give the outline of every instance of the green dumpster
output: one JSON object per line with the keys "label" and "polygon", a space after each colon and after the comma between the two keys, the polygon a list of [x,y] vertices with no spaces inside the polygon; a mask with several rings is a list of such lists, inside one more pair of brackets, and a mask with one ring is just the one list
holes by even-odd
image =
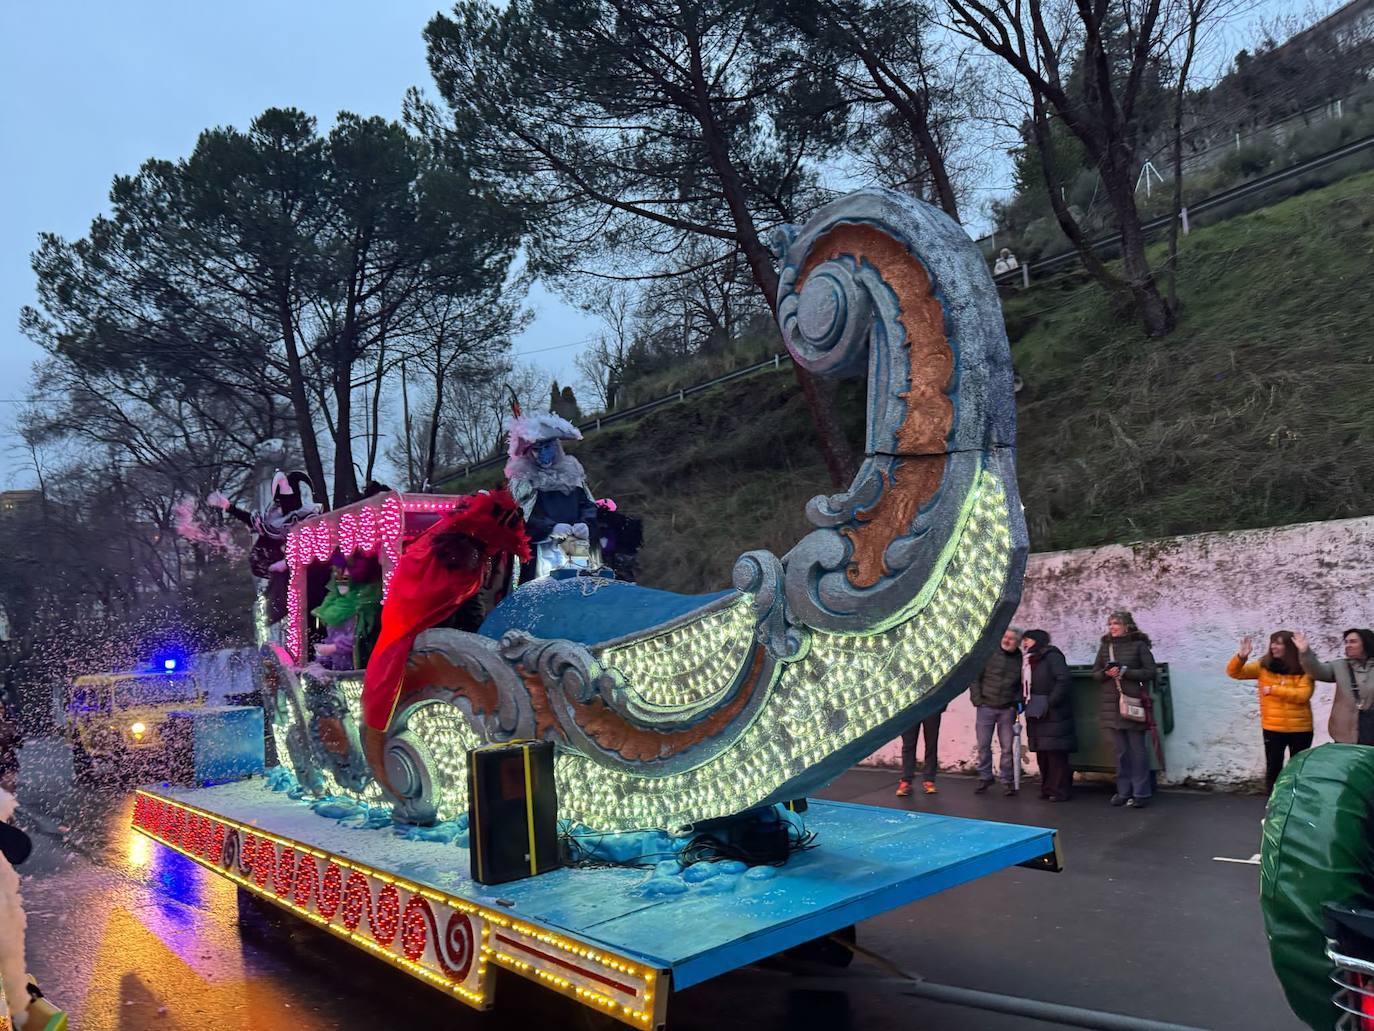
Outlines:
{"label": "green dumpster", "polygon": [[[1110,734],[1102,731],[1099,722],[1102,684],[1092,678],[1091,666],[1070,666],[1076,737],[1079,748],[1070,758],[1072,768],[1079,771],[1112,772],[1116,769],[1115,749]],[[1174,716],[1168,663],[1160,663],[1152,691],[1153,711],[1163,747],[1163,739],[1174,729]],[[1164,769],[1164,756],[1157,753],[1152,745],[1152,770]]]}

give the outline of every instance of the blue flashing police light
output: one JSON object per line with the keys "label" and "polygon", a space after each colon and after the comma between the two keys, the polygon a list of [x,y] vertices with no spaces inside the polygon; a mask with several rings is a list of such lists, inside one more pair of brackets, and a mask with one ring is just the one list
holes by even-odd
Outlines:
{"label": "blue flashing police light", "polygon": [[169,672],[175,671],[177,664],[177,660],[174,658],[167,658],[163,660],[163,669]]}

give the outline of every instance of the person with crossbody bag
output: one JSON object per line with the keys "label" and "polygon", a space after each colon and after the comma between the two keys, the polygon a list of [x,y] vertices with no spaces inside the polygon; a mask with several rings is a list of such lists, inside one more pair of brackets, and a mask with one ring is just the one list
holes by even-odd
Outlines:
{"label": "person with crossbody bag", "polygon": [[1116,752],[1117,788],[1110,805],[1142,808],[1148,805],[1152,794],[1150,751],[1151,715],[1149,691],[1157,672],[1149,637],[1138,629],[1129,611],[1120,610],[1110,614],[1107,621],[1108,633],[1102,637],[1091,673],[1101,686],[1099,717],[1102,730],[1111,734]]}
{"label": "person with crossbody bag", "polygon": [[1299,631],[1292,634],[1303,670],[1317,681],[1334,682],[1337,686],[1328,721],[1328,730],[1333,742],[1374,746],[1374,632],[1366,628],[1351,628],[1342,633],[1344,656],[1330,663],[1322,662],[1310,647],[1307,636]]}

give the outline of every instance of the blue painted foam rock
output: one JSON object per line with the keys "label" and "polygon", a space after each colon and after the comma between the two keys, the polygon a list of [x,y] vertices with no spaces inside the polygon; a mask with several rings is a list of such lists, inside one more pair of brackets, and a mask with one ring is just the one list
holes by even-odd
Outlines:
{"label": "blue painted foam rock", "polygon": [[463,828],[458,825],[457,820],[441,822],[429,827],[413,826],[406,829],[403,835],[406,840],[448,843],[455,841],[463,832]]}
{"label": "blue painted foam rock", "polygon": [[718,864],[710,862],[699,862],[693,864],[685,869],[682,874],[683,880],[689,883],[701,883],[716,877],[720,872]]}
{"label": "blue painted foam rock", "polygon": [[284,766],[276,766],[267,770],[265,777],[265,787],[274,792],[288,792],[298,787],[297,781],[290,769]]}
{"label": "blue painted foam rock", "polygon": [[341,821],[341,825],[354,829],[360,829],[373,830],[391,826],[393,822],[390,808],[385,806],[371,806],[363,805],[360,812]]}
{"label": "blue painted foam rock", "polygon": [[708,880],[702,883],[696,889],[694,893],[704,895],[718,895],[732,893],[738,888],[739,876],[721,875]]}
{"label": "blue painted foam rock", "polygon": [[664,860],[655,864],[654,871],[655,876],[674,877],[679,876],[682,871],[681,864],[676,860]]}
{"label": "blue painted foam rock", "polygon": [[753,881],[761,881],[774,879],[777,875],[778,871],[776,867],[764,865],[749,868],[743,875],[744,878]]}
{"label": "blue painted foam rock", "polygon": [[568,831],[579,850],[586,858],[624,865],[632,865],[667,854],[673,854],[682,846],[662,830],[651,830],[620,832],[598,832],[580,824],[570,825]]}
{"label": "blue painted foam rock", "polygon": [[363,810],[357,803],[343,799],[326,799],[315,803],[311,807],[315,813],[326,818],[338,820],[361,814]]}
{"label": "blue painted foam rock", "polygon": [[642,890],[645,895],[649,897],[671,896],[683,894],[688,890],[686,885],[681,879],[655,876],[645,883]]}
{"label": "blue painted foam rock", "polygon": [[724,860],[716,864],[721,874],[732,875],[737,875],[742,874],[749,868],[745,862],[737,860]]}

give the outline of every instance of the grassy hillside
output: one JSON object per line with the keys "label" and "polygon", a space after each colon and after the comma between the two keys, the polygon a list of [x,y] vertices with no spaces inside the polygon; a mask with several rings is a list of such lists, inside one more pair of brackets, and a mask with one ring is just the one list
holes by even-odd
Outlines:
{"label": "grassy hillside", "polygon": [[[1021,376],[1019,474],[1034,549],[1042,551],[1177,534],[1370,514],[1374,507],[1374,177],[1366,174],[1195,233],[1184,241],[1180,260],[1181,328],[1165,341],[1151,340],[1114,317],[1099,290],[1084,282],[1033,289],[1004,302],[1015,361]],[[575,447],[594,489],[647,520],[642,581],[686,592],[724,586],[739,552],[761,546],[781,553],[805,531],[804,502],[829,487],[805,409],[790,369],[741,380],[596,434]],[[851,382],[839,394],[851,440],[860,441],[862,389]]]}
{"label": "grassy hillside", "polygon": [[1184,241],[1180,258],[1180,327],[1167,340],[1153,340],[1114,319],[1101,292],[1083,284],[1058,294],[1034,290],[1006,304],[1016,366],[1025,383],[1019,399],[1020,481],[1034,548],[1046,550],[1185,533],[1361,515],[1374,512],[1374,192],[1374,175],[1365,174],[1195,233]]}

